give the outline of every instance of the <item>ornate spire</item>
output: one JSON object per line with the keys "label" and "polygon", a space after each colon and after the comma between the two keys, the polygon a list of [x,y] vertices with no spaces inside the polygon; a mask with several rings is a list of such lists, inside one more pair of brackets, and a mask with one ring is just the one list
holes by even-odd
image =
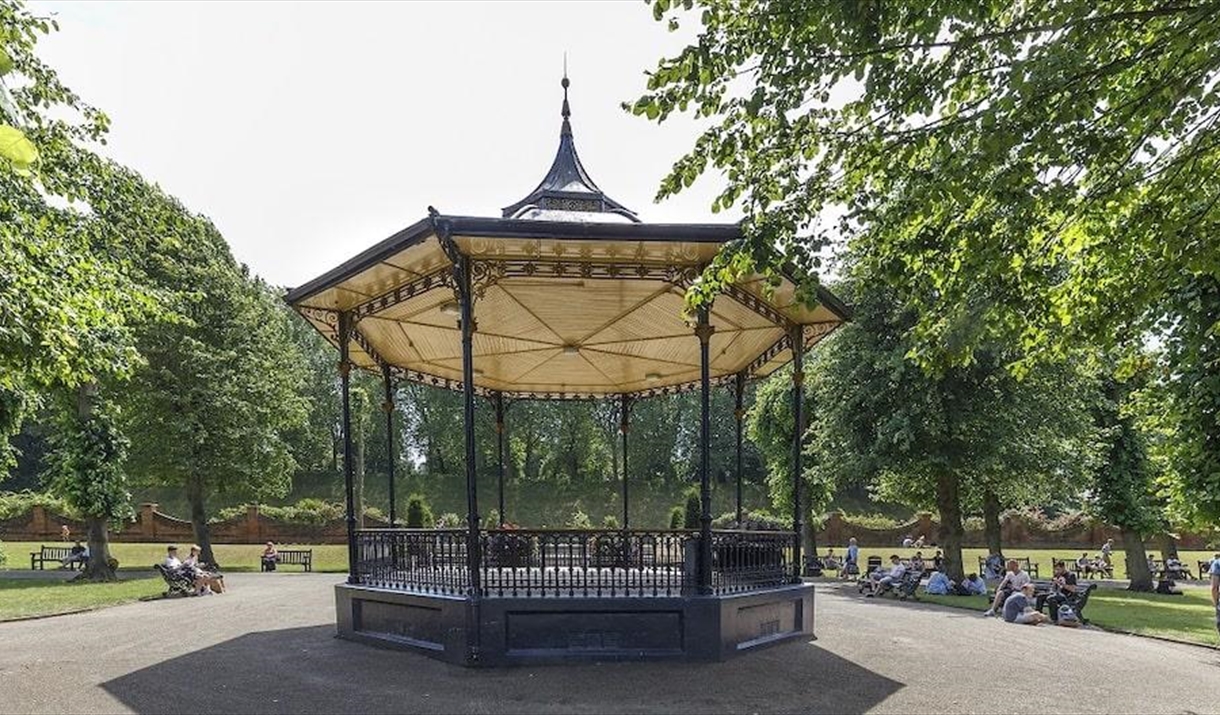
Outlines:
{"label": "ornate spire", "polygon": [[640,221],[635,213],[605,195],[589,176],[580,161],[576,151],[570,120],[571,113],[568,92],[570,81],[567,76],[565,55],[564,73],[561,83],[564,93],[561,109],[562,122],[559,147],[550,169],[539,185],[525,198],[503,209],[503,216],[507,218],[522,218],[568,220],[580,220],[578,214],[614,214],[636,222]]}

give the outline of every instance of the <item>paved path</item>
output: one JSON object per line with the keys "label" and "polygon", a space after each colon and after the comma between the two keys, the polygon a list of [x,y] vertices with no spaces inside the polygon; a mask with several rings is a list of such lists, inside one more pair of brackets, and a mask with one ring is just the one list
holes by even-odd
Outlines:
{"label": "paved path", "polygon": [[721,664],[604,664],[471,671],[410,654],[371,648],[334,639],[332,590],[337,574],[230,574],[230,593],[216,597],[137,603],[85,614],[0,625],[0,712],[474,712],[880,712],[1031,712],[1220,712],[1220,652],[1094,631],[1011,626],[967,612],[864,599],[819,586],[816,643],[788,643]]}

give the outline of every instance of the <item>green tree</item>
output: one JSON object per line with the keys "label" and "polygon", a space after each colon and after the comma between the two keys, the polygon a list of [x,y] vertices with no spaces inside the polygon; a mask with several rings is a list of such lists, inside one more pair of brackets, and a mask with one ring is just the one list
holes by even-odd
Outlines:
{"label": "green tree", "polygon": [[908,331],[915,318],[884,286],[866,283],[859,278],[843,287],[855,301],[855,316],[817,351],[810,370],[817,375],[813,432],[816,469],[824,482],[869,483],[880,497],[917,508],[934,507],[940,516],[939,545],[944,549],[947,573],[956,578],[962,577],[963,508],[980,489],[1001,482],[1023,484],[1045,496],[1067,471],[1089,464],[1087,394],[1073,379],[1069,370],[1061,381],[1039,373],[1020,381],[1008,372],[1002,350],[979,351],[971,365],[929,374],[909,359]]}
{"label": "green tree", "polygon": [[1092,511],[1102,520],[1119,528],[1123,543],[1130,590],[1149,591],[1153,589],[1152,576],[1146,560],[1143,538],[1161,528],[1159,513],[1154,497],[1154,482],[1145,435],[1139,429],[1136,416],[1132,412],[1132,397],[1139,375],[1124,381],[1112,377],[1107,370],[1101,378],[1094,413],[1102,449],[1102,459],[1095,469],[1087,494],[1087,502]]}
{"label": "green tree", "polygon": [[714,119],[661,184],[660,198],[678,193],[712,167],[728,180],[712,208],[741,207],[748,239],[717,259],[691,300],[702,300],[740,272],[787,264],[807,277],[819,268],[819,250],[841,236],[888,281],[903,287],[914,313],[912,353],[925,367],[964,366],[995,343],[1019,347],[1012,369],[1024,370],[1037,360],[1054,361],[1086,344],[1106,348],[1153,332],[1170,345],[1183,477],[1200,519],[1220,517],[1220,370],[1214,357],[1220,335],[1220,251],[1215,250],[1220,205],[1220,28],[1214,4],[1116,0],[1055,0],[1017,4],[995,0],[928,3],[742,0],[653,0],[657,20],[698,23],[698,38],[649,74],[648,92],[629,108],[658,122],[679,111]]}

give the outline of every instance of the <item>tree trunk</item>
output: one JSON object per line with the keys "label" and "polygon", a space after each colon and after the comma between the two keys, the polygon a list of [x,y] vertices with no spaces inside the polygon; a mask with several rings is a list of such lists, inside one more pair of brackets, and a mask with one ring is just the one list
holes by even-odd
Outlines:
{"label": "tree trunk", "polygon": [[802,550],[807,558],[812,557],[817,555],[817,548],[816,527],[811,514],[807,514],[804,530],[802,537]]}
{"label": "tree trunk", "polygon": [[1175,559],[1179,559],[1177,544],[1177,540],[1172,534],[1167,531],[1163,531],[1159,537],[1161,554],[1163,560]]}
{"label": "tree trunk", "polygon": [[940,519],[939,540],[944,558],[944,569],[949,578],[960,582],[964,577],[964,567],[962,553],[963,532],[960,499],[960,480],[957,474],[943,474],[937,478],[936,489],[936,501]]}
{"label": "tree trunk", "polygon": [[1000,517],[1001,506],[998,498],[992,490],[988,488],[983,492],[983,514],[985,543],[989,553],[1002,554],[1002,537]]}
{"label": "tree trunk", "polygon": [[1122,528],[1120,532],[1123,543],[1126,560],[1127,574],[1130,582],[1127,590],[1149,592],[1154,590],[1153,577],[1147,563],[1147,559],[1143,541],[1138,533]]}
{"label": "tree trunk", "polygon": [[110,554],[108,546],[108,540],[107,519],[103,517],[91,517],[85,517],[89,558],[81,572],[74,580],[89,581],[118,581],[116,572],[110,565]]}
{"label": "tree trunk", "polygon": [[210,539],[210,531],[207,518],[203,480],[199,475],[190,475],[186,489],[195,544],[200,548],[200,560],[219,569],[220,566],[215,557]]}
{"label": "tree trunk", "polygon": [[[73,580],[92,581],[117,581],[117,574],[110,564],[110,557],[106,515],[99,516],[85,515],[89,557],[81,573]],[[97,384],[88,382],[77,389],[77,418],[83,422],[91,417],[94,410],[97,391]]]}

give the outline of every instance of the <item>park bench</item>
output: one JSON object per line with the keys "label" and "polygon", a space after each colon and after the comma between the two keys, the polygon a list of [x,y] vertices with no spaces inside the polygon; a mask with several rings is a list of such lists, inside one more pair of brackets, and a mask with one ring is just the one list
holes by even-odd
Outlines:
{"label": "park bench", "polygon": [[[303,549],[293,550],[287,549],[277,551],[276,565],[300,565],[304,567],[304,571],[308,572],[312,572],[312,549]],[[264,561],[261,565],[261,571],[269,571],[268,566]]]}
{"label": "park bench", "polygon": [[[1034,579],[1039,578],[1039,563],[1031,561],[1030,557],[1005,557],[1005,563],[1011,560],[1017,561],[1021,568]],[[986,573],[986,557],[979,557],[978,561],[979,575]]]}
{"label": "park bench", "polygon": [[1194,576],[1185,563],[1181,563],[1176,569],[1167,569],[1164,559],[1154,559],[1149,562],[1150,572],[1159,579],[1163,579],[1167,577],[1172,580],[1194,580]]}
{"label": "park bench", "polygon": [[889,594],[900,600],[917,600],[917,590],[922,580],[922,572],[909,570],[904,573],[901,582],[878,588],[871,578],[861,579],[858,588],[859,592],[871,591],[876,598]]}
{"label": "park bench", "polygon": [[[1088,623],[1083,613],[1092,591],[1097,588],[1097,583],[1081,584],[1078,581],[1076,595],[1065,602],[1074,609],[1082,625]],[[1035,592],[1035,598],[1055,593],[1054,582],[1047,580],[1034,580]]]}
{"label": "park bench", "polygon": [[[31,569],[45,570],[44,565],[46,561],[57,561],[62,565],[65,561],[69,560],[72,555],[72,547],[68,546],[41,546],[39,552],[31,552]],[[75,570],[77,562],[74,561],[69,564],[70,569]]]}

